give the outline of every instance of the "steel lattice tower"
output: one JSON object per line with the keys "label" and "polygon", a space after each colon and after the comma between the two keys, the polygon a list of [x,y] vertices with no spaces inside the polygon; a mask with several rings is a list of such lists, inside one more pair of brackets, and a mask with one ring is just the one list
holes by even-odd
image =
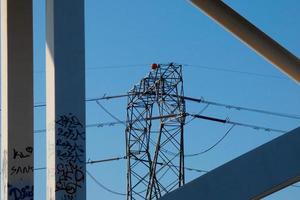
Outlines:
{"label": "steel lattice tower", "polygon": [[169,64],[153,64],[151,72],[129,91],[128,96],[126,130],[126,147],[128,162],[127,185],[127,200],[148,199],[146,200],[157,199],[184,184],[184,140],[183,129],[185,121],[185,105],[183,88],[182,67],[183,66],[171,63]]}

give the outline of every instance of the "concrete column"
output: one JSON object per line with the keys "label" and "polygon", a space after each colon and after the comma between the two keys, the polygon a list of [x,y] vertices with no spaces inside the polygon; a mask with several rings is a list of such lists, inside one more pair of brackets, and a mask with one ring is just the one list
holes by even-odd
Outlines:
{"label": "concrete column", "polygon": [[84,0],[46,0],[46,72],[47,134],[47,200],[86,200],[86,190],[85,163],[86,159],[85,146],[85,53],[84,20]]}
{"label": "concrete column", "polygon": [[14,200],[18,199],[27,200],[33,199],[33,35],[32,12],[32,0],[0,0],[1,16],[1,124],[2,122],[1,131],[1,200]]}

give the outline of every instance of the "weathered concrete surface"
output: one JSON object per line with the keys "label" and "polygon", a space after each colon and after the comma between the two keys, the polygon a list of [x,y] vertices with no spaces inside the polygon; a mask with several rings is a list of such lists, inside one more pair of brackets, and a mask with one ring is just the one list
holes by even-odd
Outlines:
{"label": "weathered concrete surface", "polygon": [[46,18],[47,23],[46,34],[47,41],[46,46],[46,74],[47,132],[47,200],[72,200],[86,200],[86,190],[85,163],[86,159],[85,132],[85,46],[84,23],[84,0],[46,0]]}
{"label": "weathered concrete surface", "polygon": [[227,5],[221,0],[215,0],[211,1],[207,0],[192,0],[190,1],[208,16],[218,23],[234,35],[244,43],[251,48],[257,53],[263,57],[268,61],[295,80],[299,84],[300,82],[300,59],[282,46],[277,42],[270,37],[265,33],[252,24],[246,19]]}
{"label": "weathered concrete surface", "polygon": [[1,125],[1,200],[29,199],[33,198],[33,37],[32,0],[0,0],[1,16]]}
{"label": "weathered concrete surface", "polygon": [[300,180],[300,161],[299,157],[300,153],[300,128],[297,128],[239,157],[223,165],[200,177],[180,188],[162,197],[161,200],[197,200],[201,199],[208,200],[218,200],[222,199],[239,200],[248,200],[259,199],[290,185]]}

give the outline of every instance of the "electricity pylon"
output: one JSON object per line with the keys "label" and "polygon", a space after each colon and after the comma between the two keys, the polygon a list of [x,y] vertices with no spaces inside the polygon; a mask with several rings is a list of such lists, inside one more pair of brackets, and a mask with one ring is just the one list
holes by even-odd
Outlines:
{"label": "electricity pylon", "polygon": [[128,161],[127,184],[127,200],[139,200],[137,199],[148,200],[157,199],[169,192],[183,185],[184,181],[184,134],[185,112],[185,105],[183,87],[182,66],[172,63],[168,64],[153,64],[152,69],[146,77],[145,77],[128,92],[127,116],[126,125],[126,148]]}

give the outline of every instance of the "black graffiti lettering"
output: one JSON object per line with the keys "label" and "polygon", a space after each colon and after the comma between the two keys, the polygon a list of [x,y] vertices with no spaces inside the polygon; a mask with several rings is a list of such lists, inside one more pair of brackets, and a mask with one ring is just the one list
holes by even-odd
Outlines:
{"label": "black graffiti lettering", "polygon": [[9,193],[10,199],[15,200],[33,200],[33,191],[34,193],[33,185],[31,186],[26,186],[22,188],[14,187],[10,185],[8,186],[9,188]]}
{"label": "black graffiti lettering", "polygon": [[74,200],[74,196],[72,195],[64,195],[62,200]]}
{"label": "black graffiti lettering", "polygon": [[33,148],[31,147],[26,147],[25,150],[25,152],[19,151],[15,149],[13,149],[13,159],[18,159],[16,158],[21,159],[27,158],[31,156],[33,152]]}
{"label": "black graffiti lettering", "polygon": [[57,178],[56,185],[56,191],[62,191],[63,193],[62,200],[72,200],[76,197],[76,193],[80,187],[82,188],[85,180],[85,176],[84,172],[85,166],[85,148],[84,144],[85,140],[85,132],[82,124],[77,117],[70,113],[71,114],[60,116],[56,123],[57,127],[56,150],[56,156],[58,160],[56,167],[57,169],[56,174]]}
{"label": "black graffiti lettering", "polygon": [[82,161],[83,154],[79,154],[81,153],[77,152],[77,150],[73,151],[59,150],[57,150],[56,153],[58,159],[62,161],[68,160],[69,161],[75,162],[79,162],[81,163],[85,161],[83,159]]}
{"label": "black graffiti lettering", "polygon": [[81,184],[84,179],[84,174],[81,168],[80,168],[74,163],[70,162],[69,164],[58,164],[57,166],[57,170],[58,180],[56,184],[56,190],[58,191],[62,190],[69,194],[73,194],[76,193],[77,189],[82,187]]}
{"label": "black graffiti lettering", "polygon": [[10,175],[14,175],[23,174],[33,173],[33,166],[29,166],[30,165],[26,166],[13,166],[11,167],[11,171]]}
{"label": "black graffiti lettering", "polygon": [[82,145],[78,145],[77,142],[71,142],[67,140],[63,141],[61,139],[57,139],[56,143],[57,149],[56,154],[58,159],[62,160],[62,161],[66,160],[76,162],[84,162],[84,160],[82,159],[84,155],[84,150]]}
{"label": "black graffiti lettering", "polygon": [[26,147],[26,151],[31,154],[33,153],[33,147]]}
{"label": "black graffiti lettering", "polygon": [[74,141],[79,139],[83,139],[84,141],[85,137],[85,133],[83,130],[82,132],[77,129],[72,128],[68,128],[64,129],[63,128],[59,128],[58,131],[58,136],[64,137],[66,139],[74,140]]}
{"label": "black graffiti lettering", "polygon": [[60,119],[56,121],[56,124],[60,125],[61,127],[68,128],[75,128],[80,127],[82,128],[83,126],[77,117],[75,116],[71,113],[67,116],[68,115],[63,115],[58,118]]}

